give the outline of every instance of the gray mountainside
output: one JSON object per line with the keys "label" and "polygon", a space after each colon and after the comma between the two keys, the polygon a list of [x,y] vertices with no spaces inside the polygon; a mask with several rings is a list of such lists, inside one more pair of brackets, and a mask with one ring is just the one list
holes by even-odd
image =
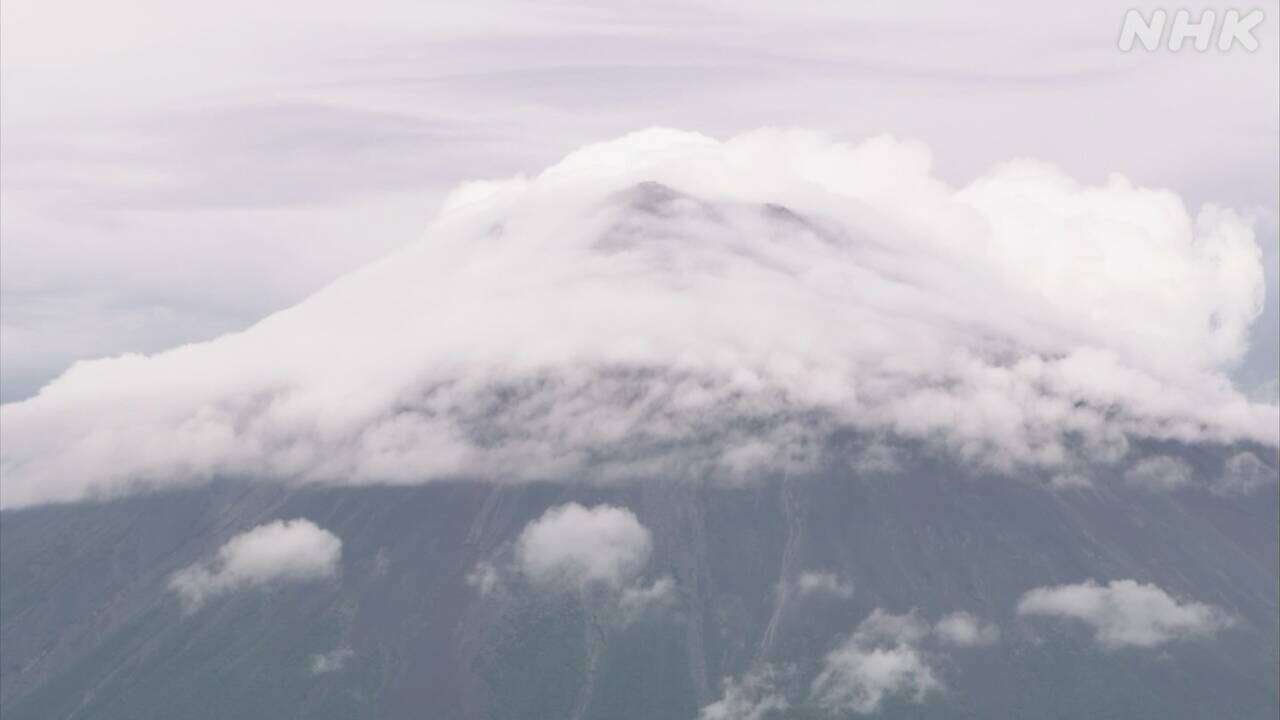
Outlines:
{"label": "gray mountainside", "polygon": [[[1118,468],[1097,471],[1091,487],[1052,489],[1027,479],[979,472],[932,452],[904,452],[896,469],[863,464],[853,443],[830,450],[818,469],[738,487],[658,480],[605,487],[572,482],[507,485],[475,481],[402,487],[326,488],[231,482],[113,501],[5,511],[0,517],[0,704],[5,720],[68,718],[691,718],[722,695],[722,682],[766,663],[783,669],[780,692],[791,698],[785,717],[826,717],[805,696],[823,657],[876,608],[933,619],[962,609],[1001,627],[998,643],[931,654],[941,688],[922,698],[892,694],[876,710],[877,716],[923,718],[1273,718],[1277,715],[1278,509],[1274,483],[1251,495],[1212,493],[1199,483],[1157,493],[1124,481]],[[672,578],[673,600],[623,621],[588,597],[533,588],[510,572],[486,593],[467,579],[480,564],[509,568],[516,536],[548,508],[568,501],[628,507],[652,533],[654,549],[643,579]],[[1233,616],[1233,624],[1210,636],[1178,639],[1153,648],[1102,648],[1087,627],[1071,620],[1017,615],[1017,598],[1035,586],[1128,578],[1156,584],[1172,595],[1218,606]],[[231,536],[270,519],[307,518],[343,539],[338,577],[230,593],[187,613],[167,586],[173,572],[207,558]],[[1204,479],[1221,471],[1224,449],[1181,446],[1142,449],[1181,457]],[[782,591],[809,570],[831,573],[849,582],[850,592],[815,594]]]}

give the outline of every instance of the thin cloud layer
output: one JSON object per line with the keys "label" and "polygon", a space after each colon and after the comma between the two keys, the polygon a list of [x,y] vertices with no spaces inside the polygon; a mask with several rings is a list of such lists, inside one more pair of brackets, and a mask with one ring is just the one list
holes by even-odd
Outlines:
{"label": "thin cloud layer", "polygon": [[465,577],[466,584],[477,592],[481,597],[487,596],[499,590],[503,585],[502,574],[496,566],[488,562],[480,562]]}
{"label": "thin cloud layer", "polygon": [[234,536],[223,545],[212,560],[190,566],[174,574],[168,585],[188,610],[198,609],[213,598],[236,591],[279,582],[301,582],[333,577],[338,573],[342,543],[337,536],[305,519],[272,521]]}
{"label": "thin cloud layer", "polygon": [[340,647],[326,653],[314,654],[310,656],[308,665],[311,673],[316,675],[336,672],[342,670],[354,655],[354,651],[346,647]]}
{"label": "thin cloud layer", "polygon": [[1125,481],[1130,484],[1154,492],[1175,490],[1191,484],[1193,477],[1193,470],[1187,462],[1170,456],[1158,455],[1140,460],[1125,473]]}
{"label": "thin cloud layer", "polygon": [[1175,598],[1156,585],[1139,583],[1133,580],[1115,580],[1103,586],[1091,580],[1083,583],[1036,588],[1023,595],[1017,607],[1019,615],[1059,617],[1081,621],[1093,629],[1095,641],[1104,648],[1113,649],[1128,647],[1154,647],[1171,641],[1210,635],[1230,625],[1232,620],[1223,609],[1203,603]]}
{"label": "thin cloud layer", "polygon": [[1222,474],[1212,486],[1211,491],[1218,495],[1250,494],[1277,483],[1278,477],[1277,470],[1266,465],[1253,452],[1242,452],[1233,455],[1226,460]]}
{"label": "thin cloud layer", "polygon": [[681,473],[737,481],[772,467],[809,468],[830,431],[850,427],[925,439],[991,468],[1066,467],[1078,452],[1093,461],[1124,459],[1130,437],[1276,446],[1280,412],[1239,395],[1221,373],[1243,354],[1264,293],[1260,253],[1248,224],[1230,210],[1209,206],[1192,215],[1173,193],[1139,188],[1117,175],[1098,186],[1083,186],[1049,165],[1023,160],[1001,165],[964,188],[950,187],[933,176],[927,147],[886,137],[845,145],[809,132],[762,130],[723,141],[678,131],[652,130],[581,149],[536,177],[466,185],[454,193],[423,241],[365,268],[241,333],[151,356],[127,356],[78,364],[31,400],[3,406],[0,506],[11,507],[113,494],[229,476],[293,482],[404,483],[481,475],[522,480],[577,476],[605,482]]}

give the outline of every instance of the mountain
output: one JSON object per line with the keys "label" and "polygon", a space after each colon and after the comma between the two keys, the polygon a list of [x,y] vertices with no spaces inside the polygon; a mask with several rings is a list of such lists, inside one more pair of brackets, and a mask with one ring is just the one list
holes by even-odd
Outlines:
{"label": "mountain", "polygon": [[1119,175],[1090,187],[1036,161],[1009,162],[959,189],[933,177],[927,147],[885,137],[850,146],[801,131],[762,130],[725,141],[654,129],[579,150],[537,176],[462,186],[421,240],[238,333],[156,354],[80,362],[33,398],[0,408],[0,709],[8,718],[699,718],[1274,717],[1280,709],[1280,508],[1276,498],[1280,409],[1237,392],[1225,372],[1241,356],[1264,291],[1259,251],[1246,219],[1222,207],[1190,213],[1174,193],[1137,187]]}
{"label": "mountain", "polygon": [[[585,488],[579,483],[500,485],[473,482],[410,487],[303,489],[229,483],[108,502],[6,511],[0,524],[0,650],[3,654],[3,713],[6,718],[284,717],[487,718],[691,718],[722,695],[722,678],[739,678],[762,665],[793,666],[791,717],[826,716],[804,701],[821,660],[876,608],[931,620],[962,610],[999,627],[999,640],[988,646],[937,649],[929,661],[941,686],[919,702],[891,694],[875,709],[874,717],[990,717],[1267,718],[1277,712],[1278,509],[1273,486],[1261,497],[1223,496],[1192,487],[1161,494],[1102,477],[1092,487],[1057,490],[966,472],[945,461],[914,460],[894,470],[855,470],[839,464],[742,488],[658,481],[617,488]],[[537,588],[510,573],[487,595],[467,579],[478,565],[510,566],[520,532],[548,508],[568,502],[630,508],[653,535],[653,554],[642,576],[674,580],[673,600],[631,619],[608,618],[593,598]],[[1104,647],[1078,621],[1018,615],[1015,600],[1031,588],[1090,580],[1135,579],[1224,609],[1234,623],[1211,636],[1178,638],[1156,647]],[[305,517],[343,538],[341,569],[334,578],[229,594],[189,613],[168,588],[170,575],[208,556],[234,534],[271,519]],[[820,572],[838,577],[851,591],[799,592],[801,575]],[[1221,459],[1204,450],[1187,452],[1188,462],[1206,471]],[[317,655],[338,658],[327,672],[316,672]]]}

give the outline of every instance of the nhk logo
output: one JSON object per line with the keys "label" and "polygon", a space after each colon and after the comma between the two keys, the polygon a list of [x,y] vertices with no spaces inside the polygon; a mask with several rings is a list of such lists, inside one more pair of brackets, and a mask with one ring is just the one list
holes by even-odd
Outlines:
{"label": "nhk logo", "polygon": [[1201,52],[1208,51],[1212,45],[1222,52],[1230,51],[1238,46],[1249,52],[1257,51],[1259,43],[1253,32],[1265,19],[1263,11],[1255,8],[1245,13],[1232,9],[1224,12],[1219,23],[1218,13],[1211,9],[1203,10],[1193,22],[1190,10],[1182,9],[1172,13],[1157,8],[1147,18],[1137,9],[1129,9],[1124,18],[1118,42],[1119,50],[1129,53],[1138,43],[1149,52],[1165,48],[1176,53],[1190,41],[1195,50]]}

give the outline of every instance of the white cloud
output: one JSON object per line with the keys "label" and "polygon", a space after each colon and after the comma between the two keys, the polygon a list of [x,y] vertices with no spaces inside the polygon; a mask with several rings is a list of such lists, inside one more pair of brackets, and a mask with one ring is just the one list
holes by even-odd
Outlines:
{"label": "white cloud", "polygon": [[1108,649],[1127,647],[1153,647],[1170,641],[1209,635],[1231,624],[1231,617],[1221,609],[1211,605],[1173,597],[1154,584],[1145,584],[1130,580],[1115,580],[1103,586],[1091,580],[1083,583],[1036,588],[1024,594],[1018,605],[1018,614],[1060,617],[1079,620],[1093,628],[1096,642]]}
{"label": "white cloud", "polygon": [[1190,465],[1184,461],[1173,457],[1160,455],[1142,459],[1125,472],[1125,482],[1154,492],[1174,490],[1189,485],[1193,478],[1193,471]]}
{"label": "white cloud", "polygon": [[1210,206],[1193,215],[1173,193],[1136,187],[1118,176],[1088,187],[1047,164],[1023,161],[1001,165],[965,187],[951,187],[933,175],[928,147],[885,137],[847,145],[804,131],[763,130],[720,141],[690,133],[655,129],[578,150],[544,173],[459,192],[425,238],[240,333],[150,356],[126,356],[78,364],[32,399],[0,408],[0,506],[80,499],[226,476],[297,482],[417,482],[484,473],[525,480],[567,475],[609,480],[681,473],[733,480],[768,468],[810,467],[826,434],[841,427],[940,440],[960,455],[996,467],[1062,467],[1078,443],[1090,458],[1123,456],[1128,437],[1276,445],[1280,411],[1234,392],[1221,372],[1240,356],[1262,299],[1262,266],[1249,224],[1232,212]]}
{"label": "white cloud", "polygon": [[338,573],[342,543],[337,536],[305,519],[271,521],[234,536],[221,547],[212,560],[192,565],[174,574],[169,581],[169,588],[178,594],[186,608],[194,611],[213,598],[231,592],[278,582],[300,582],[332,577]]}
{"label": "white cloud", "polygon": [[[1114,49],[1115,3],[1090,0],[1046,24],[1043,14],[1005,0],[976,9],[933,0],[914,10],[861,3],[789,3],[784,14],[765,2],[733,9],[734,32],[720,32],[724,9],[714,5],[582,7],[506,1],[474,9],[399,0],[354,4],[285,1],[214,12],[191,1],[102,6],[85,0],[3,2],[3,87],[14,98],[1,109],[5,158],[0,369],[8,398],[23,396],[79,359],[131,351],[152,351],[232,330],[295,301],[365,260],[418,235],[416,224],[448,185],[464,178],[530,172],[588,139],[612,136],[654,119],[713,132],[777,122],[780,107],[795,121],[822,128],[900,129],[933,142],[950,177],[970,178],[995,159],[1028,154],[1062,163],[1083,178],[1120,168],[1194,198],[1210,196],[1276,216],[1275,141],[1252,127],[1273,127],[1277,47],[1275,14],[1269,12],[1260,53],[1205,54],[1191,64],[1172,54],[1116,55]],[[1269,323],[1259,333],[1261,372],[1275,376],[1275,241],[1269,234]],[[1079,114],[1115,107],[1119,98],[1129,111],[1093,128],[1080,128]],[[860,103],[828,102],[857,85]],[[855,44],[847,41],[850,23],[866,30]],[[347,132],[325,118],[347,114]],[[1017,112],[1009,112],[1010,88],[1016,88]]]}
{"label": "white cloud", "polygon": [[929,627],[914,614],[894,615],[877,608],[857,629],[853,634],[824,658],[821,671],[811,685],[810,698],[817,706],[831,713],[871,714],[877,712],[887,697],[898,696],[914,702],[922,702],[932,693],[939,692],[944,688],[926,654],[916,645],[929,634]]}
{"label": "white cloud", "polygon": [[501,572],[490,562],[479,562],[465,577],[466,584],[476,590],[482,597],[487,596],[499,589],[502,584]]}
{"label": "white cloud", "polygon": [[923,621],[916,611],[903,614],[894,614],[877,607],[869,616],[860,623],[852,638],[864,645],[897,644],[916,644],[926,638],[930,631],[929,625]]}
{"label": "white cloud", "polygon": [[324,674],[341,670],[354,655],[354,651],[345,647],[340,647],[326,653],[311,655],[309,659],[309,669],[314,674]]}
{"label": "white cloud", "polygon": [[746,674],[740,679],[730,677],[724,678],[722,698],[702,708],[697,720],[763,720],[779,717],[791,707],[780,684],[785,681],[784,673],[769,665],[761,665]]}
{"label": "white cloud", "polygon": [[982,621],[971,613],[960,611],[943,616],[934,626],[934,635],[945,643],[959,647],[987,646],[997,643],[1000,637],[1000,630],[996,625]]}
{"label": "white cloud", "polygon": [[648,563],[652,548],[650,533],[629,509],[605,505],[587,508],[576,502],[549,508],[541,517],[529,523],[519,536],[516,547],[516,559],[519,569],[534,585],[548,589],[584,592],[597,588],[612,591],[621,591],[635,581]]}
{"label": "white cloud", "polygon": [[937,663],[947,658],[933,646],[939,643],[961,649],[994,644],[1000,640],[999,628],[966,612],[954,612],[944,616],[932,626],[914,610],[904,614],[894,614],[877,607],[857,627],[821,660],[818,673],[809,685],[806,697],[787,692],[789,684],[785,682],[794,671],[781,672],[769,664],[757,664],[740,679],[725,678],[723,698],[703,709],[698,720],[772,717],[795,704],[833,716],[852,714],[867,715],[879,712],[886,698],[898,697],[909,702],[922,703],[945,689],[936,669]]}
{"label": "white cloud", "polygon": [[805,571],[796,579],[796,588],[801,596],[827,596],[840,599],[848,599],[852,597],[854,591],[852,582],[843,579],[834,573],[818,571]]}
{"label": "white cloud", "polygon": [[[676,584],[672,577],[663,575],[647,586],[641,581],[652,552],[651,534],[629,509],[607,505],[587,508],[575,502],[550,508],[524,528],[515,544],[514,569],[520,573],[539,591],[576,594],[591,609],[595,621],[625,627],[646,615],[671,609],[677,602]],[[484,596],[504,585],[503,572],[490,563],[481,563],[468,575],[467,582]]]}
{"label": "white cloud", "polygon": [[1251,494],[1266,486],[1276,484],[1278,476],[1277,470],[1266,465],[1253,452],[1241,452],[1231,456],[1225,461],[1222,474],[1210,488],[1214,493],[1223,495],[1240,494]]}
{"label": "white cloud", "polygon": [[676,602],[675,587],[674,580],[667,575],[656,580],[648,587],[638,586],[628,587],[624,589],[618,599],[618,607],[623,623],[629,623],[634,621],[646,612],[668,608]]}

